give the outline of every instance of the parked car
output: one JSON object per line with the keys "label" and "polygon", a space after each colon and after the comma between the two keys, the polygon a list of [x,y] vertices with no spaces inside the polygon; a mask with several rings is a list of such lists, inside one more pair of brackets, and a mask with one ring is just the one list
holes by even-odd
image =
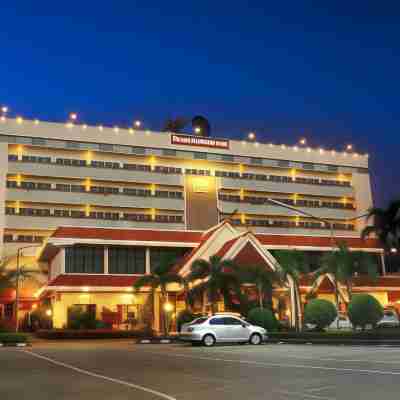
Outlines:
{"label": "parked car", "polygon": [[208,347],[212,346],[216,343],[225,343],[229,342],[236,343],[249,343],[254,345],[258,345],[267,340],[267,332],[264,328],[250,324],[243,319],[233,314],[215,314],[215,315],[198,318],[189,323],[182,325],[180,336],[180,340],[196,343],[201,343]]}
{"label": "parked car", "polygon": [[338,316],[332,323],[328,328],[329,329],[352,330],[351,329],[353,328],[352,324],[349,319],[345,314],[339,314]]}
{"label": "parked car", "polygon": [[400,327],[400,322],[399,317],[396,311],[394,310],[386,309],[388,310],[384,310],[384,315],[382,319],[377,323],[377,328],[389,328]]}

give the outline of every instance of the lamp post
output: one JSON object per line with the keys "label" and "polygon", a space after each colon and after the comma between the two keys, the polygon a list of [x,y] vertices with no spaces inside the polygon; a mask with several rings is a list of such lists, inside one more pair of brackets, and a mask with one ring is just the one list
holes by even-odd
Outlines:
{"label": "lamp post", "polygon": [[20,270],[20,254],[21,256],[23,250],[29,248],[37,248],[42,246],[34,245],[30,245],[32,246],[28,246],[22,247],[17,249],[17,257],[16,270],[16,274],[15,303],[15,307],[14,314],[16,323],[15,328],[15,332],[18,332],[19,328],[18,318],[19,316],[19,292]]}

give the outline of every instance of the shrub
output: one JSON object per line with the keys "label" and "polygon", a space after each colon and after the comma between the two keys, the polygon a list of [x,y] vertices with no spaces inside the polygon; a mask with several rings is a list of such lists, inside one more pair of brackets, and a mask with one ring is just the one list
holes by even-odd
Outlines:
{"label": "shrub", "polygon": [[79,308],[75,307],[70,307],[68,314],[68,329],[96,329],[98,322],[95,317],[94,313],[87,312],[83,311]]}
{"label": "shrub", "polygon": [[268,331],[277,331],[279,325],[273,313],[270,309],[257,307],[252,309],[248,314],[247,320],[251,323],[255,325],[260,326],[264,328]]}
{"label": "shrub", "polygon": [[0,333],[0,343],[6,344],[15,343],[26,343],[27,341],[27,337],[25,334],[19,333]]}
{"label": "shrub", "polygon": [[305,308],[304,315],[304,320],[306,324],[310,324],[315,325],[318,330],[322,330],[328,326],[336,319],[337,315],[337,311],[333,303],[327,300],[321,299],[315,299],[308,302]]}
{"label": "shrub", "polygon": [[349,305],[348,310],[348,315],[350,320],[354,327],[360,327],[363,329],[365,329],[367,325],[371,325],[375,327],[377,323],[383,318],[383,309],[380,303],[372,296],[368,294],[360,294],[353,297]]}
{"label": "shrub", "polygon": [[147,328],[138,330],[124,330],[102,329],[92,329],[88,330],[82,329],[78,330],[64,329],[44,330],[40,330],[36,332],[36,336],[45,339],[53,340],[57,340],[90,339],[111,339],[134,338],[148,338],[154,336],[154,331]]}
{"label": "shrub", "polygon": [[188,323],[192,321],[197,318],[202,316],[202,314],[195,314],[188,310],[183,310],[178,314],[176,322],[177,326],[177,330],[179,333],[183,324]]}

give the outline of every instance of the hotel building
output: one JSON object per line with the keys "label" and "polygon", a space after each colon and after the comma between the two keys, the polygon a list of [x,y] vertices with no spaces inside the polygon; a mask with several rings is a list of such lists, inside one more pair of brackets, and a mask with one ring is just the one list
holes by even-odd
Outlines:
{"label": "hotel building", "polygon": [[[359,218],[373,205],[367,155],[309,148],[139,130],[68,123],[64,124],[1,117],[0,123],[0,220],[2,256],[9,268],[15,268],[19,251],[20,266],[37,269],[39,280],[23,282],[21,290],[21,310],[29,311],[39,299],[49,298],[52,309],[54,327],[67,325],[69,307],[78,306],[96,312],[97,317],[121,325],[133,314],[138,321],[143,320],[149,293],[133,294],[130,288],[139,275],[151,272],[164,252],[188,260],[193,254],[207,258],[212,252],[227,255],[226,248],[246,237],[266,261],[272,249],[298,249],[306,252],[312,266],[318,255],[332,248],[332,237],[346,241],[352,249],[364,250],[376,254],[382,277],[379,283],[368,287],[384,305],[397,300],[398,280],[386,275],[382,250],[376,239],[360,240],[360,233],[365,225],[365,218]],[[0,318],[11,318],[15,292],[11,290],[0,293]],[[171,288],[171,297],[177,310],[183,307],[178,288]],[[302,290],[307,291],[309,284],[305,281]],[[210,234],[218,235],[209,243]],[[154,306],[159,309],[159,302],[156,297]],[[219,224],[229,217],[229,224]],[[153,326],[160,327],[157,319]]]}

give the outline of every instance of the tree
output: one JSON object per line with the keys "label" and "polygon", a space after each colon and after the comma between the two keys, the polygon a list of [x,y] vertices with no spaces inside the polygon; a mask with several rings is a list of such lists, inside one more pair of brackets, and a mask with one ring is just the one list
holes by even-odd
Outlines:
{"label": "tree", "polygon": [[269,332],[273,332],[278,330],[279,325],[272,310],[261,308],[253,308],[249,313],[247,318],[248,322],[252,323],[254,325],[260,326],[264,328]]}
{"label": "tree", "polygon": [[374,326],[383,318],[383,308],[379,302],[372,296],[368,294],[360,294],[354,296],[354,297],[349,305],[348,312],[349,318],[354,328],[360,326],[364,330],[368,324]]}
{"label": "tree", "polygon": [[248,265],[237,268],[239,278],[242,283],[248,283],[256,285],[259,305],[260,309],[264,307],[264,298],[267,297],[272,304],[272,287],[273,283],[280,280],[279,276],[274,271],[268,270],[265,266],[261,265]]}
{"label": "tree", "polygon": [[188,123],[189,121],[185,118],[181,117],[177,117],[175,118],[171,118],[166,120],[163,128],[163,131],[168,132],[180,133]]}
{"label": "tree", "polygon": [[400,249],[400,200],[395,200],[390,203],[386,209],[373,207],[369,210],[367,220],[373,219],[373,224],[366,227],[362,230],[361,237],[364,239],[368,237],[372,234],[376,234],[382,244],[385,248],[390,250],[392,248]]}
{"label": "tree", "polygon": [[192,293],[201,291],[207,293],[211,306],[212,313],[217,313],[217,304],[221,294],[224,298],[225,302],[229,302],[231,296],[231,292],[233,289],[236,293],[240,293],[240,283],[236,273],[235,274],[236,266],[231,260],[222,260],[218,255],[212,255],[208,261],[201,259],[196,260],[192,263],[189,278],[188,276],[189,281],[193,282],[197,280],[203,280],[200,284],[195,286],[192,290]]}
{"label": "tree", "polygon": [[[165,310],[165,306],[167,302],[168,298],[167,285],[170,283],[182,283],[182,278],[178,274],[173,271],[175,264],[175,258],[167,255],[161,257],[158,265],[154,269],[152,273],[141,277],[134,283],[133,288],[136,291],[143,287],[150,287],[151,291],[152,308],[154,303],[154,297],[157,289],[160,289],[162,302],[163,314],[164,317],[163,322],[163,330],[165,335],[168,335],[168,310]],[[152,309],[153,319],[154,321],[154,309]]]}
{"label": "tree", "polygon": [[346,243],[342,242],[338,244],[337,249],[324,255],[321,260],[321,266],[313,275],[315,280],[324,275],[331,275],[334,280],[335,299],[337,310],[339,310],[339,283],[340,283],[346,286],[347,294],[350,301],[352,297],[353,280],[356,274],[363,274],[368,276],[374,278],[378,275],[376,262],[371,255],[361,251],[354,252],[350,251]]}
{"label": "tree", "polygon": [[[0,294],[3,290],[11,288],[16,289],[19,284],[25,280],[30,279],[39,282],[37,278],[42,272],[34,269],[28,268],[24,266],[19,267],[19,271],[13,268],[7,268],[6,266],[9,260],[4,258],[0,263]],[[18,313],[17,310],[17,298],[14,305],[14,317],[16,317]],[[15,322],[18,323],[18,321]]]}
{"label": "tree", "polygon": [[314,299],[307,303],[304,314],[304,319],[307,324],[315,325],[318,330],[322,330],[331,324],[336,319],[337,315],[337,311],[334,305],[330,301],[322,299]]}
{"label": "tree", "polygon": [[301,325],[300,310],[301,305],[300,290],[300,277],[309,272],[309,268],[305,258],[304,253],[294,250],[283,250],[274,252],[274,255],[280,266],[281,281],[286,282],[291,279],[294,286],[293,290],[294,300],[294,308],[292,311],[294,315],[296,330],[299,330]]}

